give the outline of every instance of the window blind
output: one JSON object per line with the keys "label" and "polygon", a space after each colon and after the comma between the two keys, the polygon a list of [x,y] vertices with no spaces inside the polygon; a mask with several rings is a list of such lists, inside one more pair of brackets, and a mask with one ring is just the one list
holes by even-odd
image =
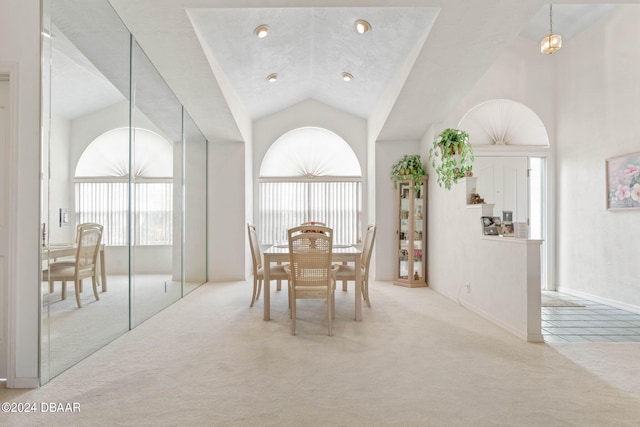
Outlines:
{"label": "window blind", "polygon": [[[92,222],[102,224],[104,228],[103,232],[102,241],[105,245],[114,246],[128,245],[128,214],[129,210],[128,191],[129,184],[125,182],[92,182],[75,182],[76,217],[78,223]],[[173,184],[169,182],[135,182],[132,187],[132,216],[133,222],[132,232],[134,245],[172,245],[173,215]]]}
{"label": "window blind", "polygon": [[288,229],[308,221],[319,221],[334,229],[334,244],[354,244],[360,241],[362,206],[361,181],[339,180],[305,181],[274,181],[262,180],[259,184],[259,239],[262,244],[276,244],[285,242]]}

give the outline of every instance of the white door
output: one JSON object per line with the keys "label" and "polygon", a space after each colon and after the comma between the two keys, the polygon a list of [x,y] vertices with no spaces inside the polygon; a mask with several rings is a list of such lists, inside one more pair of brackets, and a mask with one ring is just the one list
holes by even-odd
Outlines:
{"label": "white door", "polygon": [[528,222],[529,215],[528,198],[528,157],[480,157],[476,156],[473,168],[474,176],[478,177],[477,191],[486,203],[494,203],[494,215],[502,219],[503,211],[512,211],[512,222]]}
{"label": "white door", "polygon": [[9,152],[8,148],[9,138],[8,126],[9,122],[9,82],[7,74],[0,74],[0,378],[7,379],[8,354],[7,353],[8,347],[7,343],[8,339],[8,334],[7,330],[8,324],[7,317],[8,309],[7,305],[8,293],[7,273],[8,235],[8,227],[7,223],[8,213],[8,178],[6,172],[8,168],[8,156]]}

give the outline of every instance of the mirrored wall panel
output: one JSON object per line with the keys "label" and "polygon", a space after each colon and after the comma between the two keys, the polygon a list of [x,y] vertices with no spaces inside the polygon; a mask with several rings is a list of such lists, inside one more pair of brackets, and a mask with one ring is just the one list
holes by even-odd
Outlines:
{"label": "mirrored wall panel", "polygon": [[[111,248],[126,247],[126,219],[127,184],[118,171],[106,167],[102,155],[114,130],[129,128],[129,91],[130,34],[106,1],[89,0],[85,2],[54,0],[46,2],[43,35],[44,57],[43,77],[42,212],[42,336],[41,375],[43,383],[89,355],[129,329],[129,290],[126,258],[121,266]],[[103,229],[99,235],[86,235],[79,246],[78,224],[98,222]],[[122,148],[113,162],[122,162],[128,158],[128,135],[126,131],[117,145]],[[113,239],[119,233],[119,240]]]}
{"label": "mirrored wall panel", "polygon": [[182,296],[182,269],[181,260],[182,224],[182,159],[183,155],[182,132],[182,107],[137,43],[133,43],[132,56],[132,83],[133,87],[131,181],[132,199],[131,220],[133,241],[132,246],[133,324],[138,325]]}
{"label": "mirrored wall panel", "polygon": [[177,300],[206,281],[206,212],[206,140],[106,0],[43,0],[42,137],[42,173],[41,216],[42,235],[41,330],[41,380],[43,384]]}

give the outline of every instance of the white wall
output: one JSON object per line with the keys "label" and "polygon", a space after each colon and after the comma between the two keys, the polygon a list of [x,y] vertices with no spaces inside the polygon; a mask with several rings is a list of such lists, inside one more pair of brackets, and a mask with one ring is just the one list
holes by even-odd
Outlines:
{"label": "white wall", "polygon": [[245,264],[247,239],[245,208],[245,185],[250,185],[245,183],[245,156],[246,144],[233,141],[209,141],[208,162],[209,173],[208,178],[208,225],[208,242],[209,246],[208,265],[208,281],[228,281],[245,280],[246,274]]}
{"label": "white wall", "polygon": [[40,3],[35,1],[9,0],[0,0],[0,64],[6,64],[17,69],[17,91],[17,130],[11,143],[17,150],[17,162],[11,188],[16,201],[14,212],[20,213],[10,218],[10,226],[17,237],[11,264],[9,298],[10,314],[10,363],[7,383],[11,387],[34,387],[38,385],[38,283],[40,240],[40,214],[39,209],[40,187],[40,166],[39,162],[40,142],[40,100],[39,96],[40,80]]}
{"label": "white wall", "polygon": [[[175,264],[172,252],[173,246],[158,245],[152,246],[138,246],[134,247],[134,270],[131,274],[173,274],[172,268]],[[129,246],[105,246],[105,255],[106,273],[116,275],[127,275],[129,272]]]}
{"label": "white wall", "polygon": [[565,48],[556,55],[541,55],[539,49],[539,42],[530,40],[519,36],[506,51],[497,59],[456,107],[441,126],[436,130],[436,134],[448,127],[456,127],[461,118],[472,108],[482,102],[494,99],[510,99],[521,103],[532,109],[542,120],[550,137],[551,144],[553,145],[555,130],[555,87],[556,65]]}
{"label": "white wall", "polygon": [[[511,238],[484,237],[482,233],[481,216],[493,216],[493,205],[466,205],[468,196],[477,185],[477,177],[461,180],[449,190],[442,190],[436,194],[429,194],[428,199],[429,206],[428,227],[430,231],[430,244],[428,250],[429,286],[506,329],[525,341],[542,342],[540,311],[540,241]],[[469,289],[464,288],[468,283]]]}
{"label": "white wall", "polygon": [[[564,50],[555,55],[541,55],[539,49],[539,42],[522,37],[517,37],[512,44],[496,61],[457,106],[444,123],[437,127],[436,133],[447,127],[456,127],[463,116],[473,107],[483,102],[494,99],[510,99],[521,103],[532,109],[542,120],[549,137],[550,149],[536,149],[531,152],[515,151],[514,156],[532,155],[546,157],[548,197],[547,208],[550,215],[547,219],[547,239],[544,243],[546,272],[545,278],[551,278],[550,282],[543,283],[545,288],[555,289],[554,279],[556,266],[555,235],[556,226],[555,219],[556,208],[555,203],[555,179],[556,115],[556,68]],[[490,149],[483,153],[480,149],[476,149],[476,155],[496,155]],[[430,185],[437,187],[435,178]]]}
{"label": "white wall", "polygon": [[[72,195],[72,186],[69,162],[69,157],[71,125],[69,121],[59,116],[51,116],[50,140],[49,144],[43,144],[43,159],[49,158],[49,162],[43,160],[43,173],[46,181],[46,175],[50,172],[49,183],[43,181],[43,186],[49,185],[48,191],[44,191],[43,194],[49,194],[49,213],[48,220],[46,220],[50,243],[68,243],[73,241],[75,237],[74,218],[74,201]],[[68,225],[60,227],[59,218],[59,208],[67,208],[70,216]]]}
{"label": "white wall", "polygon": [[[521,103],[532,109],[542,120],[549,135],[551,150],[534,150],[546,156],[550,165],[554,162],[555,131],[556,125],[555,110],[555,71],[560,53],[552,56],[539,54],[539,43],[519,36],[506,51],[501,55],[450,114],[444,122],[435,126],[434,135],[448,127],[456,127],[461,119],[470,109],[483,102],[494,99],[510,99]],[[447,197],[447,191],[439,187],[433,169],[429,163],[429,173],[434,176],[429,181],[429,193],[433,200],[431,209],[437,209],[441,204],[442,197]],[[431,272],[450,269],[452,265],[429,264]],[[432,239],[428,242],[430,253],[442,246],[442,242]],[[436,235],[434,228],[442,225],[429,222],[429,235]],[[553,257],[553,234],[550,234],[549,248]],[[548,225],[550,233],[554,231],[553,216]],[[517,151],[512,154],[517,156],[528,155],[524,151]],[[554,183],[554,175],[552,170],[548,181]],[[555,265],[551,262],[548,267],[551,274]],[[549,209],[553,214],[555,206],[550,202]],[[484,155],[493,155],[490,150],[485,150]],[[476,150],[478,155],[483,155],[482,150]],[[501,155],[508,154],[504,149]]]}
{"label": "white wall", "polygon": [[204,137],[200,138],[187,136],[185,147],[185,187],[184,238],[183,259],[184,277],[186,282],[199,283],[206,281],[207,249],[207,238],[206,233],[207,219],[206,215],[207,201],[206,195],[207,187],[206,175],[207,145]]}
{"label": "white wall", "polygon": [[640,210],[610,212],[606,210],[605,158],[640,151],[640,86],[637,81],[640,74],[640,5],[623,5],[614,10],[609,16],[578,36],[566,42],[558,56],[558,127],[557,140],[558,190],[557,194],[558,214],[558,284],[560,290],[577,292],[640,309],[640,293],[638,289],[638,261],[640,257]]}

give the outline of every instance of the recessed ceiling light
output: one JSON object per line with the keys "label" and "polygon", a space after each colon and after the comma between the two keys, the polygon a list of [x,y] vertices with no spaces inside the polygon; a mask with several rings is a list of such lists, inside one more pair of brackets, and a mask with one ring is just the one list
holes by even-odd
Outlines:
{"label": "recessed ceiling light", "polygon": [[364,34],[370,31],[371,30],[371,26],[367,21],[363,20],[360,19],[355,22],[355,27],[356,31],[360,34]]}
{"label": "recessed ceiling light", "polygon": [[347,72],[343,72],[342,75],[343,80],[347,82],[349,82],[353,80],[354,79],[353,75]]}
{"label": "recessed ceiling light", "polygon": [[268,34],[268,26],[266,25],[260,25],[254,30],[254,34],[259,38],[265,38]]}
{"label": "recessed ceiling light", "polygon": [[278,78],[278,74],[277,73],[273,73],[269,75],[268,75],[266,79],[269,82],[276,82]]}

